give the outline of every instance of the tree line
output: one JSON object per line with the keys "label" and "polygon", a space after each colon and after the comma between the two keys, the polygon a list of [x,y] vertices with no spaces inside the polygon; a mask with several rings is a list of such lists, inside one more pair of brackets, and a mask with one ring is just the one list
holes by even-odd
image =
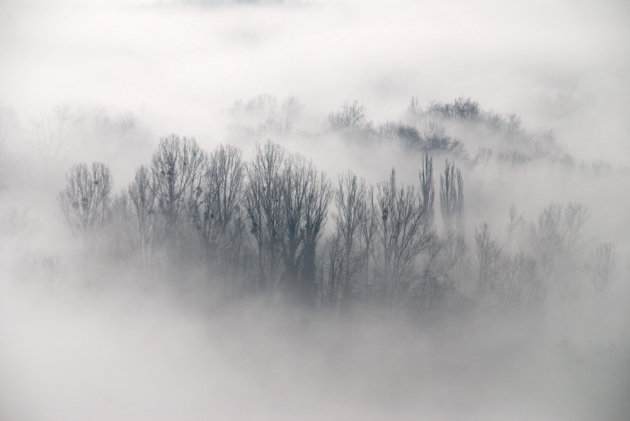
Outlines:
{"label": "tree line", "polygon": [[[460,170],[448,158],[437,182],[431,155],[425,154],[419,163],[417,184],[400,183],[393,168],[388,180],[373,184],[349,171],[332,180],[314,166],[313,162],[270,141],[257,145],[252,159],[246,163],[239,148],[221,144],[209,153],[200,148],[194,139],[172,135],[161,140],[149,164],[139,167],[127,188],[114,195],[111,171],[102,163],[74,165],[67,173],[67,185],[58,198],[65,221],[86,251],[114,265],[128,264],[149,271],[157,269],[173,279],[194,275],[210,284],[220,286],[233,295],[281,293],[307,304],[339,309],[357,302],[378,302],[396,309],[415,309],[432,312],[465,307],[471,297],[518,306],[543,304],[547,294],[568,272],[561,266],[574,257],[587,210],[581,205],[551,205],[542,212],[537,222],[527,222],[512,209],[506,242],[493,237],[487,223],[476,228],[473,241],[466,240],[464,181]],[[593,253],[587,272],[598,290],[603,290],[612,269],[614,246],[601,244]],[[436,226],[435,197],[438,197],[442,228]]]}

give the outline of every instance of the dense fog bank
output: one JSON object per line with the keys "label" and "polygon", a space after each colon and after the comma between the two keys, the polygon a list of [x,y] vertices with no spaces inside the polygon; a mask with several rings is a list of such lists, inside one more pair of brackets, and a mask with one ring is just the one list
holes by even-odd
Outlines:
{"label": "dense fog bank", "polygon": [[0,1],[0,418],[14,420],[150,419],[498,419],[625,420],[630,410],[630,127],[628,120],[628,7],[624,2],[516,2],[310,1],[34,1]]}
{"label": "dense fog bank", "polygon": [[[572,333],[559,342],[556,330],[538,320],[520,321],[491,317],[461,325],[442,325],[431,330],[415,321],[378,317],[372,312],[357,314],[351,319],[288,309],[271,310],[268,303],[249,302],[221,312],[203,315],[154,296],[123,291],[94,294],[44,296],[3,289],[2,310],[2,414],[6,419],[138,419],[203,419],[212,418],[319,419],[323,417],[381,419],[393,416],[410,420],[422,415],[438,419],[550,419],[623,419],[627,410],[627,347],[613,342],[599,342],[591,336]],[[580,322],[590,319],[582,309]]]}
{"label": "dense fog bank", "polygon": [[[77,119],[64,146],[73,145],[73,156],[7,146],[2,226],[1,357],[2,416],[13,419],[149,418],[153,419],[260,418],[279,419],[364,418],[487,418],[622,419],[628,409],[624,398],[629,389],[627,227],[627,169],[600,162],[576,162],[550,134],[522,127],[517,117],[490,113],[469,99],[421,106],[414,99],[398,121],[375,124],[361,117],[361,104],[348,103],[315,122],[287,119],[288,103],[265,94],[229,107],[228,142],[242,146],[245,152],[228,143],[207,151],[191,138],[169,135],[151,152],[151,132],[137,115],[93,108]],[[310,213],[297,213],[295,237],[282,226],[291,222],[290,208],[326,194],[321,232],[314,236],[314,267],[305,267]],[[131,148],[136,172],[124,168],[130,163],[73,163],[83,149],[105,158],[113,151]],[[186,176],[191,182],[183,191],[181,209],[168,204],[168,185],[181,186]],[[408,248],[388,231],[400,223],[415,230],[407,238],[416,246]],[[356,244],[348,244],[348,205],[357,213]],[[273,155],[278,159],[269,179],[255,169]],[[313,154],[323,142],[336,158],[301,156],[297,151]],[[233,201],[220,194],[221,186],[235,187]],[[101,144],[79,143],[80,133],[101,133],[85,137]],[[404,203],[409,205],[408,221],[399,220]],[[276,235],[271,232],[270,215],[276,214]],[[16,124],[13,136],[29,136]],[[294,241],[294,261],[285,250]],[[315,163],[323,165],[331,175],[318,172]],[[300,186],[311,194],[300,201]],[[251,210],[258,199],[262,215]],[[274,190],[267,205],[265,189]],[[368,178],[354,176],[349,167]]]}

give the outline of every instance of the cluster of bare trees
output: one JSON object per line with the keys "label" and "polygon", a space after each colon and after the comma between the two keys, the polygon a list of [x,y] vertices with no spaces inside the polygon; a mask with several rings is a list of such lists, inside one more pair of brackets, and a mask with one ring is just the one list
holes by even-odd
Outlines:
{"label": "cluster of bare trees", "polygon": [[523,214],[519,214],[513,206],[510,212],[509,223],[506,228],[507,240],[503,243],[498,236],[493,236],[490,228],[487,224],[483,224],[475,230],[475,242],[474,265],[477,278],[477,293],[485,299],[515,306],[530,305],[539,305],[545,302],[551,293],[560,298],[567,298],[579,294],[583,283],[591,283],[596,293],[602,293],[610,287],[616,275],[617,254],[613,243],[601,242],[588,249],[588,242],[583,233],[583,229],[588,217],[587,208],[582,204],[570,202],[564,205],[552,203],[542,209],[537,218],[532,221],[526,221]]}
{"label": "cluster of bare trees", "polygon": [[[480,296],[511,303],[543,302],[551,281],[561,266],[577,252],[587,211],[581,204],[551,205],[544,209],[537,220],[528,224],[512,209],[507,244],[493,238],[487,223],[475,230],[474,251],[470,253],[465,230],[464,181],[454,162],[447,160],[439,179],[439,201],[442,230],[436,227],[433,159],[425,154],[421,162],[417,182],[407,185],[400,183],[393,169],[388,180],[373,184],[348,171],[333,182],[302,155],[291,153],[274,143],[257,144],[253,158],[247,163],[238,148],[222,144],[209,153],[201,149],[193,138],[163,137],[148,166],[140,166],[128,187],[117,195],[112,194],[112,177],[106,165],[100,163],[75,165],[67,174],[67,185],[58,198],[67,225],[92,253],[98,249],[103,257],[121,259],[147,270],[180,271],[183,278],[190,270],[236,294],[280,292],[297,298],[302,302],[337,308],[359,301],[377,301],[396,309],[413,308],[434,311],[465,298],[458,287],[468,283],[468,289]],[[613,246],[605,244],[595,248],[585,269],[597,290],[603,290],[610,281],[615,261]],[[519,250],[512,250],[512,240],[518,236]]]}
{"label": "cluster of bare trees", "polygon": [[[251,161],[246,163],[236,147],[221,145],[209,154],[202,150],[193,139],[174,136],[162,138],[149,166],[140,167],[126,190],[116,195],[112,194],[112,178],[106,166],[101,163],[75,165],[67,174],[67,187],[59,196],[59,203],[69,227],[90,246],[97,243],[120,258],[133,259],[144,267],[193,265],[205,269],[209,278],[225,280],[236,290],[287,292],[309,303],[321,302],[334,306],[364,297],[379,297],[397,305],[407,301],[427,273],[420,262],[437,238],[434,227],[434,191],[432,158],[423,159],[419,186],[404,186],[398,182],[394,170],[387,181],[373,185],[351,173],[343,174],[334,184],[307,159],[270,142],[258,146]],[[331,212],[335,227],[325,227]]]}
{"label": "cluster of bare trees", "polygon": [[251,233],[255,243],[252,249],[256,262],[255,276],[258,288],[267,289],[285,288],[296,293],[306,301],[313,302],[317,294],[316,277],[316,251],[327,216],[328,208],[332,195],[330,182],[323,173],[319,173],[311,162],[298,155],[289,154],[276,144],[268,142],[262,147],[258,146],[253,162],[247,166],[248,182],[245,193],[246,212],[251,224]]}
{"label": "cluster of bare trees", "polygon": [[[281,100],[269,94],[262,94],[245,101],[236,101],[228,111],[232,122],[229,127],[232,137],[263,140],[269,137],[281,138],[289,135],[310,138],[333,134],[347,141],[363,144],[379,144],[397,147],[419,156],[426,154],[457,160],[461,165],[486,167],[491,163],[501,170],[521,170],[534,163],[545,163],[596,174],[609,171],[610,164],[594,162],[577,162],[557,140],[553,130],[526,130],[520,118],[514,114],[501,114],[483,109],[479,103],[468,98],[459,98],[447,103],[433,101],[423,107],[418,97],[412,97],[406,111],[399,120],[391,120],[380,122],[369,120],[367,107],[356,100],[342,102],[338,109],[327,114],[324,119],[313,120],[311,113],[304,113],[305,107],[295,96]],[[474,144],[476,151],[468,150]]]}
{"label": "cluster of bare trees", "polygon": [[539,261],[529,253],[521,250],[513,254],[506,245],[501,243],[498,239],[493,238],[488,224],[482,224],[475,232],[475,254],[478,286],[477,293],[483,298],[512,306],[531,305],[540,305],[546,297],[547,289],[539,270]]}

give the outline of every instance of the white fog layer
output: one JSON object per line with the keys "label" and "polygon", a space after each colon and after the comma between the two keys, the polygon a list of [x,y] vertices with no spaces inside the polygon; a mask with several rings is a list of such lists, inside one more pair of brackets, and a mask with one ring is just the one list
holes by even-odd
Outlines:
{"label": "white fog layer", "polygon": [[627,420],[630,416],[630,7],[625,1],[466,1],[168,0],[86,1],[0,0],[0,420],[586,420]]}

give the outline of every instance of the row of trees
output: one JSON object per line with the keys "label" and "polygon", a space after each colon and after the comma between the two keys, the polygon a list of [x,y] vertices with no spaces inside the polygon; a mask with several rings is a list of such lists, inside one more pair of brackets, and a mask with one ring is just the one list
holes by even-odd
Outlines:
{"label": "row of trees", "polygon": [[[117,264],[124,262],[186,276],[199,272],[206,281],[223,285],[233,294],[283,292],[304,302],[337,308],[359,300],[375,300],[398,309],[413,307],[433,311],[466,299],[460,292],[467,288],[478,295],[502,297],[521,304],[541,301],[560,249],[570,251],[585,220],[585,209],[576,205],[549,208],[528,229],[528,238],[541,243],[515,254],[491,237],[487,224],[476,230],[474,253],[469,253],[465,235],[464,183],[460,170],[449,160],[439,178],[439,206],[443,229],[436,229],[433,158],[426,154],[421,161],[417,185],[400,184],[393,169],[388,180],[373,185],[349,171],[333,182],[310,161],[271,142],[257,145],[252,161],[245,162],[239,149],[224,144],[207,154],[192,138],[163,137],[148,166],[141,166],[127,189],[116,195],[112,195],[112,177],[107,167],[100,163],[75,165],[67,174],[67,185],[59,197],[60,207],[71,230],[90,251]],[[510,236],[520,223],[513,213]],[[605,271],[594,264],[591,273]],[[552,230],[563,226],[561,234]]]}
{"label": "row of trees", "polygon": [[[400,147],[419,154],[428,153],[434,156],[442,155],[472,164],[486,163],[492,158],[501,166],[519,167],[537,160],[545,160],[571,167],[576,164],[556,140],[552,131],[533,132],[524,129],[520,119],[515,114],[503,115],[482,109],[480,104],[470,99],[459,98],[449,103],[433,102],[423,107],[418,98],[413,96],[405,113],[396,121],[388,121],[378,124],[368,119],[366,106],[355,100],[342,102],[340,108],[328,114],[322,126],[321,121],[309,123],[302,118],[304,107],[296,97],[287,98],[282,104],[273,95],[265,94],[252,98],[248,102],[237,101],[229,111],[233,123],[230,127],[232,134],[237,136],[265,138],[269,136],[286,136],[293,135],[313,137],[328,133],[334,133],[345,139],[365,143],[396,144]],[[477,149],[476,155],[470,156],[467,148]]]}

